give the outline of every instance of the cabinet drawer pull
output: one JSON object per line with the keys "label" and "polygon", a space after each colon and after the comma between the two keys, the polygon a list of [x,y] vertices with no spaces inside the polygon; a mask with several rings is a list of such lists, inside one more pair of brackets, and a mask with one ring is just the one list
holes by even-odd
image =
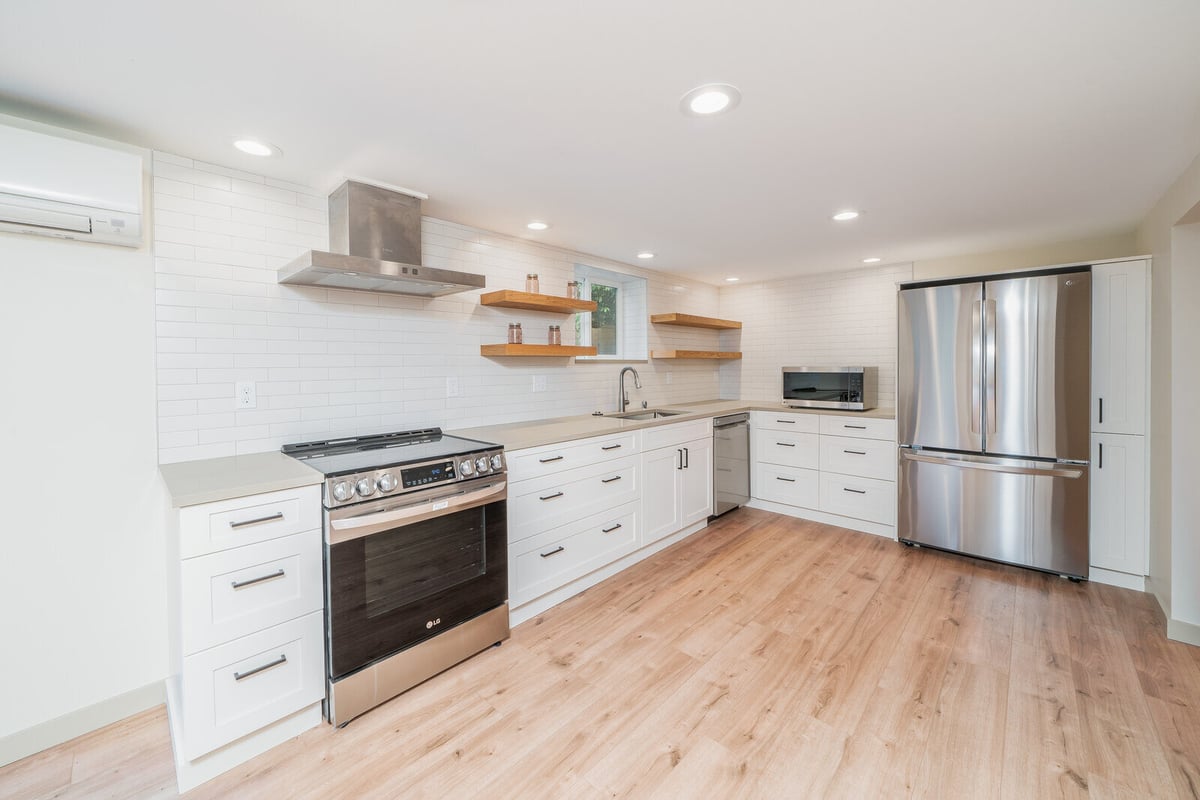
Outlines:
{"label": "cabinet drawer pull", "polygon": [[868,454],[864,451],[848,450],[843,450],[843,453],[848,454],[860,455],[864,455]]}
{"label": "cabinet drawer pull", "polygon": [[843,491],[853,493],[865,495],[867,493],[866,490],[854,489],[846,487],[843,487]]}
{"label": "cabinet drawer pull", "polygon": [[565,456],[559,455],[546,458],[539,458],[539,463],[550,463],[563,460]]}
{"label": "cabinet drawer pull", "polygon": [[235,590],[284,576],[285,572],[284,569],[279,569],[274,573],[243,581],[231,581],[231,587]]}
{"label": "cabinet drawer pull", "polygon": [[559,491],[546,496],[540,496],[539,499],[543,501],[551,500],[563,496],[564,492]]}
{"label": "cabinet drawer pull", "polygon": [[608,451],[618,449],[622,447],[621,443],[612,444],[600,447],[604,451]]}
{"label": "cabinet drawer pull", "polygon": [[606,528],[602,528],[602,533],[608,533],[614,531],[623,527],[623,524],[619,523]]}
{"label": "cabinet drawer pull", "polygon": [[778,446],[791,447],[795,447],[796,445],[797,444],[793,443],[775,442]]}
{"label": "cabinet drawer pull", "polygon": [[622,476],[619,475],[611,477],[602,480],[601,482],[606,484],[609,483],[621,480]]}
{"label": "cabinet drawer pull", "polygon": [[255,675],[272,668],[283,664],[287,662],[287,658],[285,654],[281,654],[278,659],[263,665],[254,668],[243,673],[234,672],[234,681],[240,681],[244,679]]}
{"label": "cabinet drawer pull", "polygon": [[796,482],[796,479],[777,476],[776,475],[776,480],[787,482]]}
{"label": "cabinet drawer pull", "polygon": [[278,512],[264,517],[241,521],[230,521],[229,526],[235,529],[244,527],[279,520],[284,519],[284,512]]}
{"label": "cabinet drawer pull", "polygon": [[1103,470],[1103,445],[1102,441],[1099,445],[1099,461],[1098,468]]}
{"label": "cabinet drawer pull", "polygon": [[1101,396],[1099,399],[1099,418],[1098,423],[1103,424],[1104,413],[1103,412],[1103,399]]}
{"label": "cabinet drawer pull", "polygon": [[858,425],[854,425],[844,424],[843,427],[847,429],[864,430],[866,429],[866,426]]}
{"label": "cabinet drawer pull", "polygon": [[540,557],[547,558],[556,554],[564,551],[565,547],[560,545],[556,548],[548,552],[544,553],[540,553]]}
{"label": "cabinet drawer pull", "polygon": [[796,420],[776,419],[778,420],[774,420],[778,423],[789,424],[796,424]]}

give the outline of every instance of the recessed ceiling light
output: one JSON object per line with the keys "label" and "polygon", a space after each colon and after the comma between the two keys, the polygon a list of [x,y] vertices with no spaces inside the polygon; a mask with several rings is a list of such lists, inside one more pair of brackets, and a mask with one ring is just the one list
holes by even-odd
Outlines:
{"label": "recessed ceiling light", "polygon": [[877,263],[881,262],[881,258],[877,257],[869,257],[863,259],[862,263],[868,264]]}
{"label": "recessed ceiling light", "polygon": [[278,148],[255,139],[245,138],[241,138],[234,141],[234,147],[240,151],[247,154],[262,157],[276,156],[282,153]]}
{"label": "recessed ceiling light", "polygon": [[741,95],[737,88],[727,84],[708,84],[694,88],[685,94],[681,100],[681,110],[686,114],[698,116],[708,116],[732,110],[740,103]]}
{"label": "recessed ceiling light", "polygon": [[652,259],[655,257],[655,253],[648,251],[641,251],[636,254],[636,257],[643,260]]}
{"label": "recessed ceiling light", "polygon": [[543,221],[539,221],[535,220],[528,223],[526,228],[536,231],[542,231],[547,229],[551,226]]}
{"label": "recessed ceiling light", "polygon": [[832,219],[836,221],[848,221],[857,218],[860,214],[860,212],[851,209],[847,209],[834,214]]}
{"label": "recessed ceiling light", "polygon": [[726,283],[727,282],[731,282],[730,283],[739,281],[739,277],[731,277],[733,276],[725,278]]}

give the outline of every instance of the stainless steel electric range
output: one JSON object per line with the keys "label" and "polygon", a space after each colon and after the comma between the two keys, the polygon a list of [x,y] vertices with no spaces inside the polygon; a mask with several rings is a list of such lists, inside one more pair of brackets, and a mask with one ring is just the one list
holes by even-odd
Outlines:
{"label": "stainless steel electric range", "polygon": [[509,636],[507,568],[506,465],[501,446],[444,434],[437,428],[287,445],[281,450],[323,473],[327,694],[324,714],[337,726]]}

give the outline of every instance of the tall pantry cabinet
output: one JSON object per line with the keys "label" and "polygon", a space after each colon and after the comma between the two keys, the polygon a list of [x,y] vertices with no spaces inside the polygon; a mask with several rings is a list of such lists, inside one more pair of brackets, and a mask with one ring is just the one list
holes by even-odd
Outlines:
{"label": "tall pantry cabinet", "polygon": [[1091,520],[1090,549],[1091,579],[1143,591],[1148,565],[1147,450],[1150,367],[1149,350],[1149,259],[1141,259],[1093,265],[1091,457]]}

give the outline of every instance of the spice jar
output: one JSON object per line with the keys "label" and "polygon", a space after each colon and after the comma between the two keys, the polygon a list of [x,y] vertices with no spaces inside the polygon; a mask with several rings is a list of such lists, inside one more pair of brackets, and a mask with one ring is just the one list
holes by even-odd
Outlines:
{"label": "spice jar", "polygon": [[512,344],[519,343],[517,342],[516,323],[509,323],[508,326],[507,343]]}
{"label": "spice jar", "polygon": [[523,344],[523,335],[522,326],[519,322],[515,324],[515,344]]}
{"label": "spice jar", "polygon": [[526,276],[525,289],[527,293],[539,293],[539,279],[537,273],[531,273]]}
{"label": "spice jar", "polygon": [[578,281],[570,281],[567,285],[567,297],[570,299],[580,299],[580,285]]}
{"label": "spice jar", "polygon": [[561,330],[559,325],[550,325],[548,332],[548,344],[553,345],[561,345]]}

